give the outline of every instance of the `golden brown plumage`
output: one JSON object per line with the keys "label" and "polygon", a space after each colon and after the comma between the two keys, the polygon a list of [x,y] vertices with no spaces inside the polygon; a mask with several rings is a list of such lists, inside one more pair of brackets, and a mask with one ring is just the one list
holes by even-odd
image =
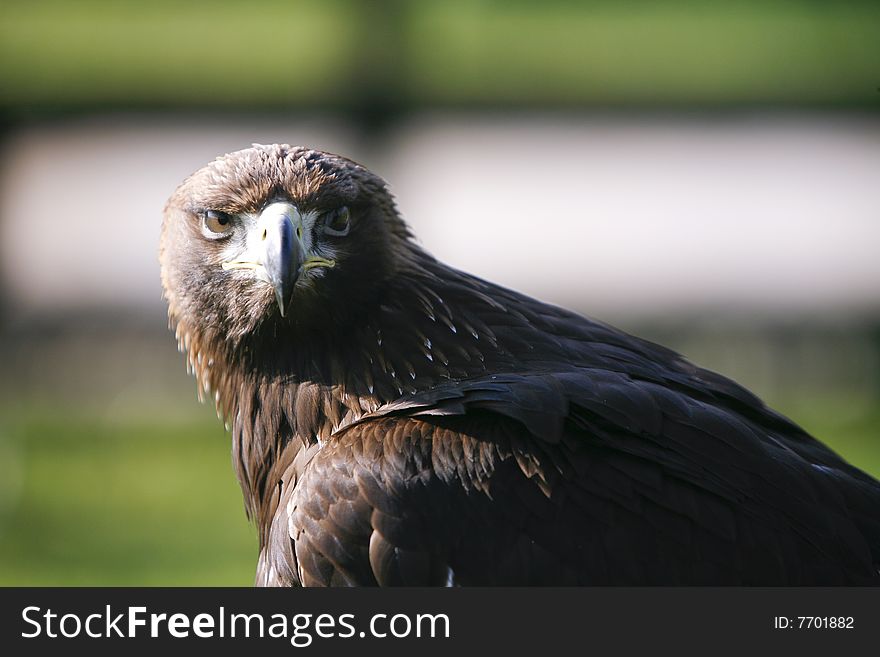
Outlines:
{"label": "golden brown plumage", "polygon": [[160,258],[171,323],[203,390],[214,395],[219,413],[232,425],[234,462],[249,513],[258,523],[261,551],[256,582],[263,585],[476,584],[877,584],[880,558],[880,485],[733,382],[690,364],[669,350],[448,268],[415,245],[381,179],[348,159],[302,148],[261,145],[219,158],[182,183],[165,208]]}

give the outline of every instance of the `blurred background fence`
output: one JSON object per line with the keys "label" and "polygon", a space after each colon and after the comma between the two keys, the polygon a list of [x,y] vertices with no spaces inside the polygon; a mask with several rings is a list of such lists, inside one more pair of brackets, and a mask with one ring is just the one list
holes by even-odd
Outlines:
{"label": "blurred background fence", "polygon": [[165,322],[155,254],[162,206],[180,180],[214,156],[258,142],[301,143],[350,155],[386,177],[425,248],[454,265],[671,346],[696,362],[736,378],[876,477],[880,470],[880,5],[874,2],[752,1],[739,2],[408,1],[242,2],[3,2],[0,13],[0,584],[249,584],[257,546],[231,470],[228,439],[210,407],[200,406]]}

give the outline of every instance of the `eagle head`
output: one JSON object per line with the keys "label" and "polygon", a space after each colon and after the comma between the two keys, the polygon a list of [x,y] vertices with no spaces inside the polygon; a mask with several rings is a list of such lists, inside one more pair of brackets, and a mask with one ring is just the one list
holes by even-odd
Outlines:
{"label": "eagle head", "polygon": [[384,181],[353,161],[332,154],[288,145],[258,145],[219,157],[181,183],[165,207],[160,252],[163,285],[172,325],[187,348],[194,337],[234,344],[270,325],[273,335],[283,326],[316,329],[336,325],[373,297],[380,286],[395,270],[395,242],[406,241],[408,234]]}

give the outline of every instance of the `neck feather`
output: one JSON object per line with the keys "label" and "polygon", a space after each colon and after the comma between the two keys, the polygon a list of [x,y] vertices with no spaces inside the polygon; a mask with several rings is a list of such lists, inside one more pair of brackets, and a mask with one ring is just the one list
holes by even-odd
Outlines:
{"label": "neck feather", "polygon": [[291,323],[260,326],[245,342],[231,346],[220,337],[177,324],[177,338],[188,354],[189,364],[198,379],[200,396],[212,394],[219,414],[233,433],[233,462],[242,488],[249,516],[257,520],[264,540],[278,496],[279,480],[301,446],[327,443],[338,429],[400,397],[429,389],[443,382],[482,375],[490,365],[496,370],[512,358],[483,317],[510,311],[481,288],[482,282],[448,268],[414,247],[405,266],[385,284],[376,301],[349,322],[316,330]]}

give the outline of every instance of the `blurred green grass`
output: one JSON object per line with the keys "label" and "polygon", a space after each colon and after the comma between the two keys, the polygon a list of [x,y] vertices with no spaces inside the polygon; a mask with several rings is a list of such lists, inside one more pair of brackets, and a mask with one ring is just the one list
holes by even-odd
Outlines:
{"label": "blurred green grass", "polygon": [[734,2],[677,1],[660,3],[638,2],[457,2],[431,3],[413,16],[412,81],[423,95],[439,101],[528,102],[550,99],[570,103],[626,104],[827,103],[877,103],[877,73],[880,62],[880,4],[853,2],[825,3],[782,0]]}
{"label": "blurred green grass", "polygon": [[111,105],[128,107],[189,106],[216,108],[355,105],[369,97],[408,103],[539,105],[793,103],[878,106],[880,3],[866,1],[822,2],[786,0],[736,2],[679,0],[664,3],[554,0],[532,2],[502,0],[430,2],[398,0],[359,4],[356,0],[231,2],[116,2],[44,0],[8,0],[0,5],[0,107],[43,110]]}
{"label": "blurred green grass", "polygon": [[[240,492],[231,468],[229,438],[216,419],[169,422],[160,420],[108,421],[98,416],[33,411],[7,412],[3,415],[0,457],[0,529],[0,585],[251,585],[257,556],[255,532],[245,519]],[[880,447],[877,440],[880,406],[854,408],[846,399],[798,400],[782,409],[856,465],[876,476],[880,475]]]}
{"label": "blurred green grass", "polygon": [[[252,585],[257,555],[256,533],[246,520],[240,491],[232,471],[229,440],[218,420],[170,424],[157,421],[107,422],[98,417],[60,415],[56,412],[45,414],[25,413],[16,418],[4,417],[2,440],[6,440],[3,474],[8,505],[0,508],[0,585],[245,585]],[[10,472],[16,459],[22,471]]]}
{"label": "blurred green grass", "polygon": [[810,433],[830,447],[849,462],[876,478],[880,478],[880,418],[880,400],[867,404],[863,401],[855,403],[850,399],[830,396],[810,399],[803,398],[786,403],[780,403],[772,406],[788,416]]}

